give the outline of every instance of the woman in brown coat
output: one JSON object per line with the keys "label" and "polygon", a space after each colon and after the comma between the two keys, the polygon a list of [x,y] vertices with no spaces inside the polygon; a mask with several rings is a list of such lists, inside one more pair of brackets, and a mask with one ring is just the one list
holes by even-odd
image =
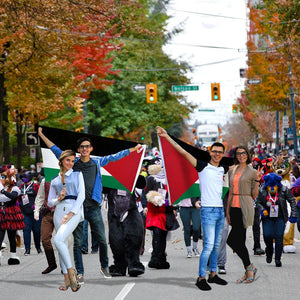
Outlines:
{"label": "woman in brown coat", "polygon": [[254,205],[253,200],[258,196],[259,182],[262,176],[261,169],[257,170],[252,168],[250,155],[247,148],[243,146],[237,146],[234,152],[234,159],[235,165],[229,172],[229,199],[227,207],[227,218],[228,224],[232,226],[230,233],[227,240],[227,244],[234,250],[241,259],[245,269],[245,273],[243,277],[236,282],[239,283],[251,283],[254,281],[257,269],[250,261],[249,254],[245,244],[246,238],[246,228],[253,225],[254,215]]}

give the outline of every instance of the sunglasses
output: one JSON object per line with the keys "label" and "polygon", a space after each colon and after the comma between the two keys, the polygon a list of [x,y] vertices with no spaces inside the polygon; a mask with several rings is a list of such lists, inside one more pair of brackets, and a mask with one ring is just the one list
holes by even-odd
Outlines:
{"label": "sunglasses", "polygon": [[88,149],[92,146],[90,145],[80,145],[79,148],[82,149],[87,148]]}
{"label": "sunglasses", "polygon": [[237,152],[236,155],[237,156],[247,155],[248,154],[244,151],[245,152]]}

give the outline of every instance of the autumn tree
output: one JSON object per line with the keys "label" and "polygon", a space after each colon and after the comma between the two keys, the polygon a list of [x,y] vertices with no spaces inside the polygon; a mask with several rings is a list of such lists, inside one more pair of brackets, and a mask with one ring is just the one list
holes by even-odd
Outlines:
{"label": "autumn tree", "polygon": [[[295,90],[299,90],[299,31],[300,25],[299,1],[291,0],[283,1],[263,0],[254,6],[250,7],[250,28],[248,42],[248,71],[247,75],[248,79],[260,78],[262,83],[257,85],[253,84],[247,85],[243,95],[239,100],[243,112],[246,120],[258,133],[263,131],[262,123],[265,116],[271,111],[289,109],[287,98],[290,92],[290,86],[293,86]],[[275,123],[267,123],[270,132],[275,131]],[[289,66],[292,70],[294,75],[290,76]],[[267,138],[265,134],[262,135]]]}
{"label": "autumn tree", "polygon": [[[104,79],[110,71],[110,58],[106,57],[108,53],[116,50],[120,46],[113,41],[116,33],[111,21],[118,13],[120,2],[106,1],[84,1],[76,2],[67,0],[57,1],[17,1],[1,1],[0,12],[1,16],[0,25],[0,53],[6,52],[5,62],[1,64],[0,71],[3,87],[0,102],[6,108],[1,110],[1,121],[2,132],[7,132],[8,111],[10,112],[11,120],[17,123],[18,136],[24,134],[24,124],[36,124],[39,120],[47,118],[49,113],[67,109],[71,109],[77,113],[82,107],[82,99],[77,98],[83,91],[93,88],[102,88],[112,83]],[[134,1],[124,1],[123,5],[134,5]],[[9,149],[8,143],[3,143],[1,149]],[[7,52],[4,46],[10,43]],[[4,160],[9,161],[7,153]],[[22,136],[17,140],[22,141]],[[76,124],[75,120],[71,120]]]}

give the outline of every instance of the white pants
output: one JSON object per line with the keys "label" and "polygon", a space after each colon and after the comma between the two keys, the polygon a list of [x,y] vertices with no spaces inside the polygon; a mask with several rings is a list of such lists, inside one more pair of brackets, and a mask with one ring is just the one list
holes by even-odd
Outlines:
{"label": "white pants", "polygon": [[54,243],[58,251],[59,255],[61,268],[63,273],[65,274],[67,273],[67,269],[72,268],[71,257],[68,248],[68,238],[79,224],[81,218],[80,214],[73,215],[73,217],[66,223],[62,225],[61,223],[63,217],[71,211],[72,204],[67,204],[62,201],[56,206],[54,214],[54,223],[56,231],[56,234],[54,238]]}

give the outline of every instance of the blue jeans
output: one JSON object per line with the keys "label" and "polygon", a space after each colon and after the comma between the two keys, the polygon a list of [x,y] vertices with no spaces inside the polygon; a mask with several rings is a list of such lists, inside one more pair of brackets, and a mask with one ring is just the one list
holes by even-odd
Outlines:
{"label": "blue jeans", "polygon": [[[88,220],[84,220],[83,223],[83,237],[82,242],[81,249],[88,251]],[[91,229],[91,240],[92,244],[91,248],[92,250],[93,251],[97,252],[98,250],[99,245],[94,236],[94,233]]]}
{"label": "blue jeans", "polygon": [[[99,246],[100,251],[99,252],[99,259],[102,268],[108,267],[107,243],[106,241],[105,230],[101,211],[101,207],[95,206],[91,207],[84,207],[84,218],[89,222],[91,229],[95,234],[95,238]],[[83,220],[73,232],[74,242],[73,250],[75,267],[78,274],[84,274],[84,269],[83,265],[81,249],[83,234]]]}
{"label": "blue jeans", "polygon": [[200,256],[199,267],[199,277],[205,277],[207,268],[208,260],[209,262],[209,268],[210,272],[216,272],[217,269],[218,251],[220,245],[224,223],[224,211],[223,207],[201,207],[200,211],[202,228],[203,234],[203,249]]}
{"label": "blue jeans", "polygon": [[193,240],[194,242],[198,242],[199,237],[200,233],[200,212],[197,208],[191,207],[180,207],[180,217],[182,221],[183,225],[184,233],[184,239],[186,247],[191,246],[191,222],[192,220],[193,236]]}
{"label": "blue jeans", "polygon": [[266,255],[270,257],[274,256],[273,255],[273,238],[275,241],[275,260],[281,260],[282,250],[283,252],[283,239],[285,227],[285,223],[283,218],[262,218],[263,235],[265,244],[266,244]]}
{"label": "blue jeans", "polygon": [[23,229],[23,236],[25,248],[25,250],[30,250],[31,248],[31,230],[33,233],[34,243],[37,250],[42,248],[41,247],[41,223],[42,219],[41,215],[39,219],[37,222],[34,218],[34,214],[30,215],[24,214],[24,220],[25,226]]}

